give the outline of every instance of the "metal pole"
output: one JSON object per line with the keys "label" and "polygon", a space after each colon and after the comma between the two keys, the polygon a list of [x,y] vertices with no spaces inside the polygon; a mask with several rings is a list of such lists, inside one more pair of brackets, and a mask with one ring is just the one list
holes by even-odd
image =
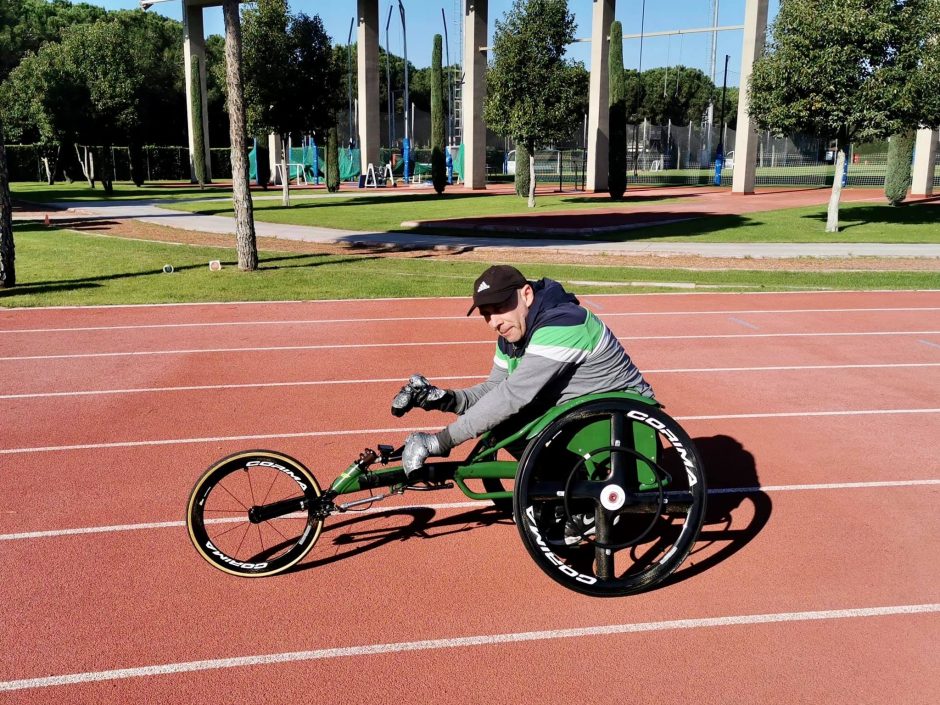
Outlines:
{"label": "metal pole", "polygon": [[[635,95],[639,94],[640,87],[642,86],[642,63],[645,23],[645,10],[646,0],[643,0],[642,4],[641,19],[641,23],[640,44],[638,66],[637,87]],[[634,124],[634,176],[637,177],[638,147],[638,124]],[[635,108],[639,110],[639,103],[635,101]]]}
{"label": "metal pole", "polygon": [[448,88],[448,108],[447,131],[447,142],[448,146],[453,145],[453,76],[450,70],[449,49],[449,43],[446,17],[443,6],[441,9],[444,32],[444,37],[445,55],[447,64]]}
{"label": "metal pole", "polygon": [[390,56],[391,58],[390,48],[389,27],[393,9],[390,4],[386,25],[386,63],[387,85],[387,111],[388,133],[389,161],[391,163],[391,151],[394,137],[392,123],[393,119],[392,115],[393,105],[390,84]]}
{"label": "metal pole", "polygon": [[[723,131],[719,133],[719,141],[716,153],[715,162],[715,176],[714,183],[717,187],[721,185],[721,173],[723,168],[724,158],[724,136]],[[726,54],[725,61],[723,85],[720,112],[720,125],[724,126],[724,114],[727,80],[727,76],[728,64],[730,56]]]}
{"label": "metal pole", "polygon": [[410,141],[411,133],[409,127],[409,110],[410,106],[409,85],[409,73],[407,53],[407,36],[405,16],[405,11],[402,0],[398,0],[398,4],[401,18],[403,36],[404,70],[404,100],[403,107],[404,111],[405,133],[403,144],[404,171],[403,180],[406,183],[410,182]]}
{"label": "metal pole", "polygon": [[347,42],[347,76],[348,98],[349,146],[350,148],[354,145],[353,134],[353,105],[352,90],[351,67],[351,37],[355,20],[355,17],[351,18]]}

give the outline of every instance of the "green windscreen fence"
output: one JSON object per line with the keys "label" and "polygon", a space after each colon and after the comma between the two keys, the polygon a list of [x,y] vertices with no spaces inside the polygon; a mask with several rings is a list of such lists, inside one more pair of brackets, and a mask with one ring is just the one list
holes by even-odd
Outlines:
{"label": "green windscreen fence", "polygon": [[[325,178],[325,151],[319,147],[316,151],[312,146],[291,148],[288,169],[290,179],[314,183],[317,178],[321,179]],[[358,149],[339,149],[340,179],[344,181],[357,180],[360,173],[360,158]],[[249,179],[257,182],[257,148],[253,148],[249,154]]]}

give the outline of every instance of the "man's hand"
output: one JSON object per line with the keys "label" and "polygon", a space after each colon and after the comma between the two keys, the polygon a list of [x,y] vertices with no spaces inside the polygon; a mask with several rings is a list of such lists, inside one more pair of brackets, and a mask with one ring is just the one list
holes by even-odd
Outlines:
{"label": "man's hand", "polygon": [[400,417],[416,406],[426,410],[435,410],[452,411],[456,401],[455,394],[451,391],[438,388],[432,385],[426,378],[419,374],[414,374],[395,396],[392,402],[391,411],[394,416]]}
{"label": "man's hand", "polygon": [[446,456],[449,452],[449,448],[445,449],[436,435],[420,432],[413,432],[407,437],[402,456],[402,465],[407,477],[422,467],[426,459],[431,456]]}

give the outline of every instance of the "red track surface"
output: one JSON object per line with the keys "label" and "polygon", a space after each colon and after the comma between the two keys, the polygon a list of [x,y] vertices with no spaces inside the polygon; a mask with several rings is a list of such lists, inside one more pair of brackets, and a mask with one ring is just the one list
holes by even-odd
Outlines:
{"label": "red track surface", "polygon": [[379,511],[333,518],[302,570],[270,579],[242,580],[212,570],[191,548],[181,519],[194,478],[215,458],[245,447],[275,447],[303,459],[325,485],[366,445],[400,441],[408,428],[441,426],[443,414],[391,418],[387,404],[402,380],[416,370],[461,387],[488,372],[493,341],[479,319],[466,319],[463,299],[26,310],[0,311],[0,544],[1,703],[249,702],[476,702],[933,703],[940,688],[940,517],[940,292],[764,295],[591,296],[587,301],[624,341],[671,414],[681,419],[706,457],[711,487],[752,489],[710,497],[710,518],[694,554],[669,585],[629,599],[597,600],[568,592],[544,576],[526,554],[512,523],[484,506],[439,506],[466,501],[456,491],[405,497]]}

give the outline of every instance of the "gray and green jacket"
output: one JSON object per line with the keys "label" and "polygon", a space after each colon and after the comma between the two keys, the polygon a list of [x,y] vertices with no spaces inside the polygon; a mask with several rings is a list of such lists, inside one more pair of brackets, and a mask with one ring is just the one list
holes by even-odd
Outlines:
{"label": "gray and green jacket", "polygon": [[535,298],[526,318],[526,332],[522,340],[514,344],[499,337],[491,372],[487,380],[475,386],[454,391],[455,401],[453,409],[461,416],[437,435],[447,449],[480,435],[533,405],[541,411],[584,394],[629,390],[652,398],[653,391],[613,333],[590,311],[579,305],[577,298],[552,279],[542,279],[532,284]]}

